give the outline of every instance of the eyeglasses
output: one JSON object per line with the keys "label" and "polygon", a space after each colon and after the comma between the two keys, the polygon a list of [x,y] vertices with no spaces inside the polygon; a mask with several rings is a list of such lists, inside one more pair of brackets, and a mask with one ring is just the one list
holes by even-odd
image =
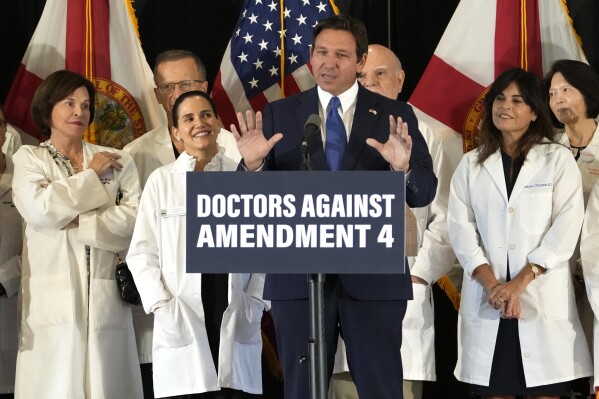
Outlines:
{"label": "eyeglasses", "polygon": [[191,91],[197,88],[200,83],[206,82],[206,80],[185,80],[179,82],[173,83],[169,83],[158,86],[158,90],[164,95],[171,95],[174,91],[176,86],[178,86],[181,92],[186,92]]}
{"label": "eyeglasses", "polygon": [[4,128],[7,127],[8,121],[3,119],[0,119],[0,128]]}

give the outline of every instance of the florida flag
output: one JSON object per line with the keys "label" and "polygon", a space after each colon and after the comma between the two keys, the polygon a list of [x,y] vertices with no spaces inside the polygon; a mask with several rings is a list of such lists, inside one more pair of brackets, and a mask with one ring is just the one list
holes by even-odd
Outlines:
{"label": "florida flag", "polygon": [[129,0],[47,0],[43,13],[27,49],[5,102],[7,116],[11,123],[34,138],[40,139],[38,131],[31,118],[30,105],[36,89],[49,74],[57,70],[66,69],[80,73],[93,82],[96,88],[96,112],[94,122],[86,132],[84,139],[91,142],[117,148],[121,148],[130,141],[159,125],[165,117],[155,100],[153,76],[140,45],[132,19],[134,15]]}
{"label": "florida flag", "polygon": [[223,124],[227,127],[236,122],[235,112],[248,110],[261,111],[267,103],[313,87],[315,83],[309,64],[313,27],[321,20],[337,14],[338,10],[333,0],[246,0],[230,41],[223,57],[211,94],[217,106]]}
{"label": "florida flag", "polygon": [[445,147],[455,168],[463,153],[474,148],[483,108],[484,95],[496,76],[509,67],[520,67],[543,76],[555,60],[563,58],[586,61],[565,7],[565,1],[555,0],[461,0],[434,53],[433,57],[409,100],[414,107],[418,118],[428,123],[443,138]]}

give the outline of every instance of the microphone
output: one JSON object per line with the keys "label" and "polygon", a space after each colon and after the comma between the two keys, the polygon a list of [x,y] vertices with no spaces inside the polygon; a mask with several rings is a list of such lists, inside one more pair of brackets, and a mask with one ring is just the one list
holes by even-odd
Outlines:
{"label": "microphone", "polygon": [[303,138],[301,144],[301,149],[303,160],[303,164],[306,170],[311,170],[310,159],[308,151],[308,147],[310,139],[320,130],[321,122],[321,117],[317,114],[311,114],[307,119],[304,125],[304,133]]}

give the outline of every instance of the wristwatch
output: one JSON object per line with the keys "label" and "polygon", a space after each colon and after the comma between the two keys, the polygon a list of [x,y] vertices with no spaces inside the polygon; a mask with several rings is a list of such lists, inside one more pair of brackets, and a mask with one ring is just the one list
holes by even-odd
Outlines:
{"label": "wristwatch", "polygon": [[531,263],[529,264],[532,272],[534,276],[533,280],[541,274],[539,267],[535,264]]}

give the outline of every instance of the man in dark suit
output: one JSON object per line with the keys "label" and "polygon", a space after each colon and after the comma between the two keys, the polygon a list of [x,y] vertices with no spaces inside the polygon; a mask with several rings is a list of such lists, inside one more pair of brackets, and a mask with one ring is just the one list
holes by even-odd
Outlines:
{"label": "man in dark suit", "polygon": [[[410,207],[427,206],[435,196],[436,181],[426,143],[418,130],[416,118],[410,106],[370,92],[358,84],[356,78],[365,63],[368,43],[365,27],[361,21],[345,15],[338,15],[322,21],[315,27],[311,52],[311,64],[317,87],[302,93],[267,105],[263,114],[238,113],[239,130],[232,126],[243,160],[240,166],[248,170],[301,170],[303,157],[300,148],[305,120],[312,114],[319,114],[322,120],[321,133],[311,138],[309,149],[312,170],[394,170],[406,172],[406,201]],[[331,376],[339,328],[346,342],[348,360],[360,397],[382,399],[402,399],[401,330],[407,300],[412,298],[411,280],[406,266],[406,275],[327,275],[325,293],[325,316],[328,372]],[[300,363],[298,359],[307,353],[309,329],[308,285],[305,275],[273,275],[266,277],[264,297],[271,300],[279,352],[283,368],[286,399],[309,399],[309,372],[307,362]],[[329,119],[343,124],[346,142],[341,144],[339,164],[332,162],[336,154],[329,152],[340,145],[330,140],[334,128],[329,125]]]}

